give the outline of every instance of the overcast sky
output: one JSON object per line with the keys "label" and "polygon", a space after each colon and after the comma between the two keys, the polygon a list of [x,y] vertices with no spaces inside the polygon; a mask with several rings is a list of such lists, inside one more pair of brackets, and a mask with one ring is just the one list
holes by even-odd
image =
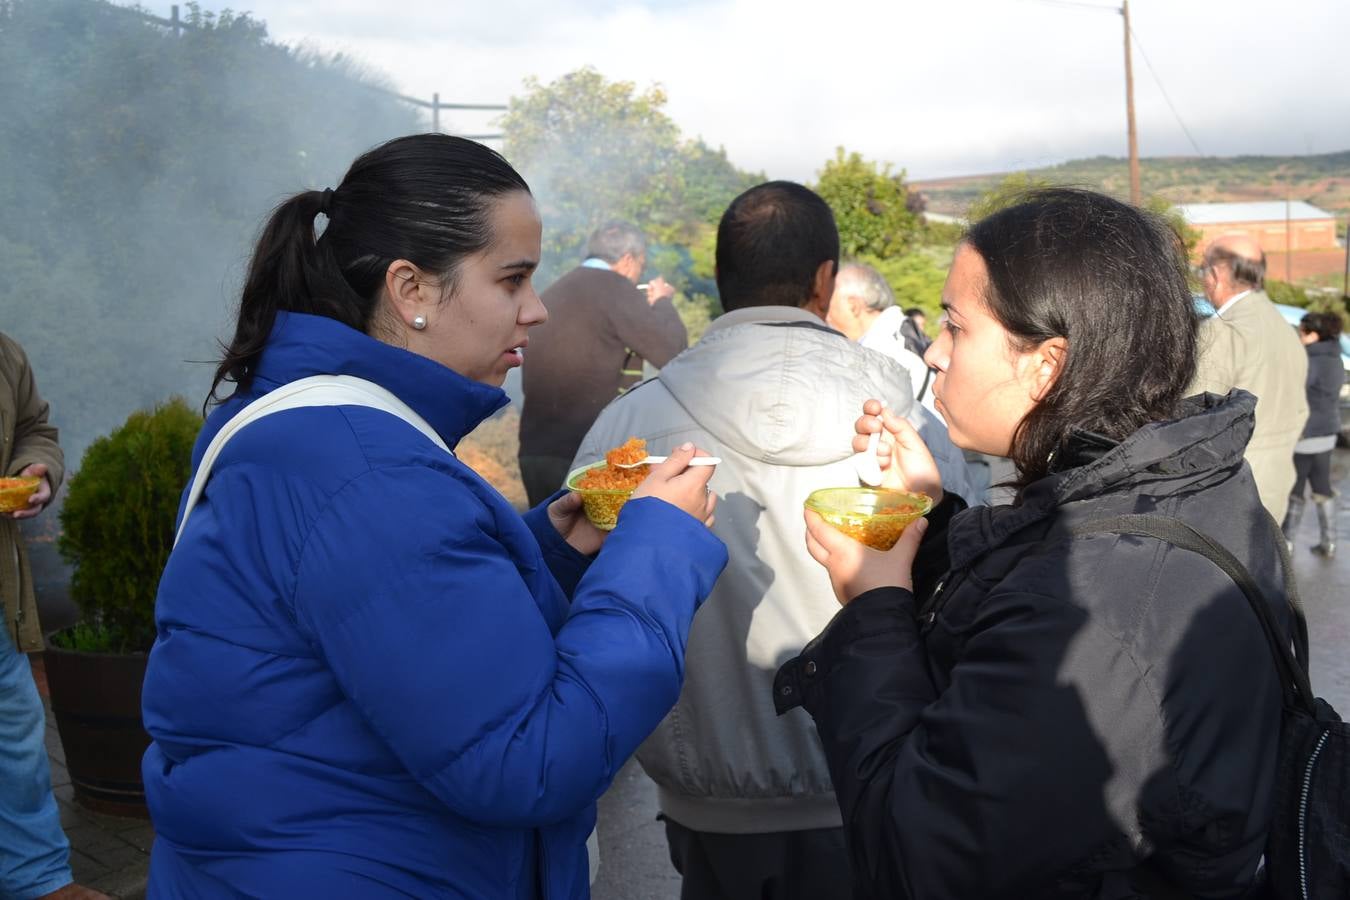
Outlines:
{"label": "overcast sky", "polygon": [[[685,2],[518,0],[244,0],[233,5],[266,22],[274,39],[352,54],[388,76],[405,94],[463,102],[505,102],[531,74],[546,82],[588,64],[609,79],[661,84],[670,96],[667,110],[685,133],[725,147],[734,163],[778,177],[809,181],[838,144],[894,164],[916,179],[1028,168],[1096,154],[1126,154],[1122,18],[1108,2],[1049,0],[692,0]],[[1140,149],[1143,156],[1196,153],[1145,62],[1145,54],[1198,148],[1206,155],[1316,153],[1350,149],[1350,8],[1348,0],[1135,0],[1131,7]],[[460,113],[442,122],[463,134],[491,130],[490,114]],[[167,15],[167,4],[149,0],[147,10]]]}

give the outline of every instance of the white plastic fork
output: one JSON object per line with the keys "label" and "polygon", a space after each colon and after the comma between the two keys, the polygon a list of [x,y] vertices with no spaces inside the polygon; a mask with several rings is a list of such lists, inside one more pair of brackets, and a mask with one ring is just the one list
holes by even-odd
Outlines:
{"label": "white plastic fork", "polygon": [[[629,469],[642,465],[652,465],[665,462],[668,458],[667,456],[648,456],[637,462],[624,464],[616,464],[617,468]],[[721,459],[717,457],[693,457],[686,465],[691,466],[715,466],[721,463]]]}

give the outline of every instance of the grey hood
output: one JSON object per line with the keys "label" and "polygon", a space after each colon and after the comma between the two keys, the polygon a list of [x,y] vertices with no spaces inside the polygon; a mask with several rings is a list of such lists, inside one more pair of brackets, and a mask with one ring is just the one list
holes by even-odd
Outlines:
{"label": "grey hood", "polygon": [[605,408],[583,441],[574,464],[593,461],[631,436],[645,438],[652,453],[665,453],[690,440],[722,457],[709,485],[720,496],[713,531],[728,547],[730,561],[692,625],[688,636],[685,683],[678,703],[638,752],[640,762],[659,787],[661,808],[670,818],[694,830],[734,834],[839,827],[841,822],[819,738],[808,716],[778,718],[773,707],[773,674],[839,612],[826,571],[806,552],[802,503],[814,490],[858,483],[850,458],[854,423],[866,398],[880,397],[917,427],[932,450],[947,489],[968,497],[969,484],[963,459],[939,423],[913,401],[910,378],[896,361],[850,341],[801,309],[766,307],[731,312],[716,320],[697,344],[666,364],[659,376],[622,395]]}
{"label": "grey hood", "polygon": [[[720,443],[749,458],[782,466],[820,466],[851,456],[851,434],[839,432],[839,409],[861,412],[864,400],[877,397],[908,418],[914,405],[909,375],[896,361],[853,343],[806,311],[785,307],[762,307],[733,311],[717,319],[698,343],[661,369],[660,379],[679,404]],[[802,396],[815,396],[818,403],[802,404]],[[753,390],[744,390],[743,385],[757,385]]]}

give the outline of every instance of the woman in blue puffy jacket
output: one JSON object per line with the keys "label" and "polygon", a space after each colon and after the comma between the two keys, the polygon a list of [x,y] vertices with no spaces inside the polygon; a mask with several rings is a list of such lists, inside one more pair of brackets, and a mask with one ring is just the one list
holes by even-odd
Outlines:
{"label": "woman in blue puffy jacket", "polygon": [[[157,599],[158,640],[151,654],[143,696],[145,726],[154,740],[142,766],[157,837],[152,853],[150,896],[572,898],[588,895],[585,838],[594,825],[596,798],[678,697],[690,620],[725,564],[725,548],[707,529],[716,499],[707,490],[711,469],[684,467],[696,449],[688,445],[650,472],[608,537],[585,521],[575,495],[558,495],[522,516],[448,449],[508,401],[499,385],[522,357],[529,329],[548,316],[529,280],[540,256],[541,223],[528,186],[500,155],[471,141],[430,133],[393,140],[359,158],[336,189],[298,193],[275,210],[262,235],[245,282],[235,335],[216,374],[213,398],[227,382],[234,388],[208,417],[193,458],[205,490],[190,499]],[[388,401],[384,406],[330,397],[251,419],[264,396],[281,397],[316,376],[336,376]]]}

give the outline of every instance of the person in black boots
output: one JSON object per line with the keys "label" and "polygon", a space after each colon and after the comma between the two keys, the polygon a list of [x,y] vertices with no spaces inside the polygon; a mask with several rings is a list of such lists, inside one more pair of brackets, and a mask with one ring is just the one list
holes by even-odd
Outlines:
{"label": "person in black boots", "polygon": [[1295,448],[1294,461],[1297,479],[1290,497],[1288,510],[1283,523],[1283,532],[1292,553],[1294,537],[1305,508],[1305,486],[1310,484],[1319,526],[1319,542],[1311,548],[1314,554],[1330,558],[1336,553],[1335,499],[1330,476],[1331,458],[1339,430],[1339,394],[1346,377],[1338,345],[1343,323],[1335,313],[1309,313],[1300,320],[1299,333],[1308,355],[1307,396],[1310,413],[1301,439]]}

